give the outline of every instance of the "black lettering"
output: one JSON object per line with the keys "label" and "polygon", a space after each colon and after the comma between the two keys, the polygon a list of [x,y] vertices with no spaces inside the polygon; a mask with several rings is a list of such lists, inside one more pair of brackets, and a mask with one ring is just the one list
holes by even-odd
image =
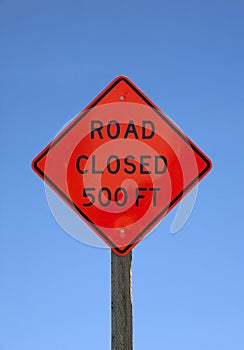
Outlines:
{"label": "black lettering", "polygon": [[101,170],[96,170],[96,160],[95,155],[92,155],[92,174],[103,174],[103,171]]}
{"label": "black lettering", "polygon": [[[99,192],[98,194],[98,198],[100,205],[105,207],[108,206],[111,200],[111,193],[110,189],[106,187],[102,187]],[[107,193],[107,199],[106,203],[105,200],[103,203],[102,198],[102,197],[104,198],[103,192]]]}
{"label": "black lettering", "polygon": [[88,193],[88,191],[91,192],[91,191],[94,192],[95,190],[95,188],[84,188],[83,191],[83,195],[85,198],[89,198],[90,200],[90,202],[86,203],[82,203],[84,204],[82,205],[87,207],[93,205],[94,201],[95,203],[95,198],[94,194],[90,193]]}
{"label": "black lettering", "polygon": [[[114,139],[118,138],[118,137],[120,133],[120,125],[116,120],[112,120],[108,123],[107,128],[107,133],[110,139]],[[115,127],[115,132],[114,136],[111,132],[111,128],[112,130],[114,129],[113,126]]]}
{"label": "black lettering", "polygon": [[146,156],[147,155],[144,155],[140,156],[140,174],[150,174],[151,172],[152,171],[144,170],[144,167],[149,166],[149,163],[145,163],[144,160],[145,159],[150,159],[151,157],[150,155]]}
{"label": "black lettering", "polygon": [[147,188],[141,188],[143,187],[139,188],[141,187],[137,188],[136,189],[136,205],[138,208],[139,204],[139,198],[144,198],[145,196],[141,194],[138,193],[141,191],[147,191]]}
{"label": "black lettering", "polygon": [[[156,156],[155,159],[155,174],[163,174],[167,169],[167,159],[163,156]],[[159,168],[159,163],[158,165],[159,159],[161,159],[164,163],[163,167],[160,171]]]}
{"label": "black lettering", "polygon": [[80,174],[84,174],[88,172],[88,170],[81,170],[80,163],[81,159],[85,159],[88,160],[88,157],[86,155],[82,155],[78,157],[76,163],[76,168],[77,170]]}
{"label": "black lettering", "polygon": [[[120,187],[116,189],[115,194],[115,200],[117,205],[119,206],[123,206],[127,203],[128,197],[128,196],[127,192],[125,188]],[[123,197],[123,201],[121,202],[119,202],[118,197],[120,190],[122,193]]]}
{"label": "black lettering", "polygon": [[124,168],[124,172],[128,174],[132,174],[136,172],[136,168],[135,164],[129,161],[130,159],[134,160],[135,158],[134,156],[130,155],[129,155],[124,159],[124,163],[128,166],[132,168],[131,170],[128,170],[128,168]]}
{"label": "black lettering", "polygon": [[148,190],[153,192],[153,205],[155,208],[156,205],[156,201],[157,203],[156,198],[156,194],[159,190],[160,192],[160,188],[148,188],[150,189]]}
{"label": "black lettering", "polygon": [[[107,167],[109,172],[109,173],[113,174],[117,174],[119,172],[120,168],[120,159],[115,155],[111,155],[108,159]],[[115,170],[112,170],[111,167],[111,163],[113,160],[114,158],[116,161],[116,166]]]}
{"label": "black lettering", "polygon": [[124,138],[128,138],[129,133],[130,134],[134,134],[134,135],[136,139],[140,138],[138,136],[134,122],[131,120],[128,124],[124,137]]}
{"label": "black lettering", "polygon": [[[143,121],[142,124],[142,139],[150,139],[154,136],[155,132],[155,126],[153,122],[151,121]],[[149,130],[150,133],[146,134],[146,130]],[[150,125],[150,128],[146,127],[146,125]]]}
{"label": "black lettering", "polygon": [[[91,139],[94,139],[94,135],[96,131],[97,132],[101,140],[102,138],[103,140],[103,136],[101,131],[103,127],[103,123],[101,121],[97,120],[91,120]],[[96,124],[99,124],[99,127],[95,127]]]}

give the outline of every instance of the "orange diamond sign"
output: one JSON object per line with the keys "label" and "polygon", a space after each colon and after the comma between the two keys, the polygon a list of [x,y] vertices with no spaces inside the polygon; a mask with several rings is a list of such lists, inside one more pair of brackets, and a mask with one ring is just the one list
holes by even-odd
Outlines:
{"label": "orange diamond sign", "polygon": [[154,226],[211,170],[211,163],[209,159],[158,107],[153,104],[145,94],[126,77],[120,76],[113,81],[63,130],[57,136],[32,162],[33,169],[89,226],[118,255],[123,256],[130,252],[137,243],[150,232]]}

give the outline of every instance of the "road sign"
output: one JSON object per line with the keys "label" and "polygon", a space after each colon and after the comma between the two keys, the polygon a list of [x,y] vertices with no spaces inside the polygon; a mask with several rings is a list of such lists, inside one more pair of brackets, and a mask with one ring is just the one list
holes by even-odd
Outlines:
{"label": "road sign", "polygon": [[33,169],[107,244],[118,255],[123,256],[129,253],[136,244],[151,231],[154,226],[211,170],[211,163],[208,157],[136,86],[126,77],[120,76],[114,80],[92,101],[90,105],[75,118],[32,162]]}

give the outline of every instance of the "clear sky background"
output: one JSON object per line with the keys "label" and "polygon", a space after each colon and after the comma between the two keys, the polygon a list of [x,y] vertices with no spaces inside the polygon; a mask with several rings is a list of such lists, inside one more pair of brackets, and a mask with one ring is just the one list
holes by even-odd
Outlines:
{"label": "clear sky background", "polygon": [[242,350],[244,346],[244,288],[243,271],[244,265],[243,194],[243,102],[244,4],[242,0],[225,1],[216,0],[108,1],[56,1],[0,0],[1,66],[1,177],[0,296],[0,350],[47,350],[110,349],[110,250],[95,248],[76,242],[60,228],[54,219],[46,202],[43,182],[31,171],[30,162],[52,139],[64,124],[79,112],[117,75],[127,75],[213,160],[213,171],[200,183],[197,201],[190,219],[177,235],[170,234],[170,226],[176,212],[175,208],[163,221],[154,233],[137,245],[133,252],[134,349],[201,350]]}

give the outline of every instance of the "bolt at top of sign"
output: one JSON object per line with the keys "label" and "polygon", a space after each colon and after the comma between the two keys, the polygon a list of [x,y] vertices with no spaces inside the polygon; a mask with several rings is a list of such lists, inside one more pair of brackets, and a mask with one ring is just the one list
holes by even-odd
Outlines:
{"label": "bolt at top of sign", "polygon": [[211,169],[211,162],[203,152],[161,111],[126,77],[117,77],[93,102],[70,123],[33,161],[32,165],[34,170],[112,249],[117,254],[123,256],[129,252]]}

